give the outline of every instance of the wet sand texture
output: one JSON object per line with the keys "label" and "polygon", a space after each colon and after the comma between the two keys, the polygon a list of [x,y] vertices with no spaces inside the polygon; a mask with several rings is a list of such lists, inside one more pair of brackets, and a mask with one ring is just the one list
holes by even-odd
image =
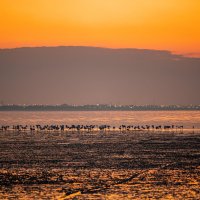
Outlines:
{"label": "wet sand texture", "polygon": [[145,131],[115,132],[94,132],[88,133],[84,132],[80,133],[76,132],[65,133],[55,132],[50,133],[12,132],[2,132],[0,135],[0,199],[74,199],[144,199],[148,198],[155,199],[200,199],[200,134],[196,132],[149,132]]}

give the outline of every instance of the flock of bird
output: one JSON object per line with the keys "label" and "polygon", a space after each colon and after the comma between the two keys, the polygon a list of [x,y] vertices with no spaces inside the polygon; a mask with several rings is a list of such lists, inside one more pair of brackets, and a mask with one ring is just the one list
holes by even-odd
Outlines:
{"label": "flock of bird", "polygon": [[175,130],[179,129],[182,130],[183,128],[183,126],[171,125],[162,125],[164,126],[158,125],[144,125],[140,126],[140,125],[135,126],[131,125],[120,125],[119,127],[107,125],[62,125],[41,125],[37,124],[39,125],[29,125],[31,126],[25,125],[19,125],[7,126],[9,125],[3,126],[5,125],[0,126],[0,131],[7,131],[11,130],[16,131],[32,131],[30,132],[39,131],[62,131],[60,132],[67,131],[85,131],[89,132],[94,131],[110,131],[108,130],[116,131],[116,130],[120,131],[124,131],[143,130]]}

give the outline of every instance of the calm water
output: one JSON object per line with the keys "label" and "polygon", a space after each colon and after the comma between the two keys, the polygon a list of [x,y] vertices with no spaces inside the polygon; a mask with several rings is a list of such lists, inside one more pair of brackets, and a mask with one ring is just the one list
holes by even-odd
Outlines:
{"label": "calm water", "polygon": [[106,124],[118,126],[122,124],[131,125],[152,125],[150,124],[159,125],[182,125],[186,128],[189,129],[193,127],[200,129],[200,111],[97,111],[99,112],[92,111],[86,112],[82,111],[80,112],[0,112],[0,125],[13,125],[20,124],[24,125],[25,124],[29,125],[42,124],[42,125],[46,124],[50,125],[51,124],[65,124],[69,125],[76,124],[93,124],[95,125]]}

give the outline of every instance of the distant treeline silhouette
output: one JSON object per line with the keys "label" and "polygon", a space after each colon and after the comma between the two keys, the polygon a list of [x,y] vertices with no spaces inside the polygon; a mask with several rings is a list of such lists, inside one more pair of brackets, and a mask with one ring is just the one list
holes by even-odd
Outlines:
{"label": "distant treeline silhouette", "polygon": [[71,105],[64,104],[60,105],[0,105],[0,111],[161,111],[186,110],[200,110],[200,105],[151,105],[111,105],[105,104],[99,105]]}

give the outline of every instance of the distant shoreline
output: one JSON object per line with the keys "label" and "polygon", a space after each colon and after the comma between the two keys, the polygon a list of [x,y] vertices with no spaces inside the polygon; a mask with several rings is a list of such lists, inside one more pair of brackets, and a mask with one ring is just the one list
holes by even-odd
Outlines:
{"label": "distant shoreline", "polygon": [[124,106],[108,105],[74,105],[25,105],[26,106],[19,105],[1,105],[0,107],[0,111],[11,111],[9,112],[16,111],[65,111],[200,111],[200,105],[181,106],[175,105],[162,106],[154,105],[138,106],[128,105]]}

